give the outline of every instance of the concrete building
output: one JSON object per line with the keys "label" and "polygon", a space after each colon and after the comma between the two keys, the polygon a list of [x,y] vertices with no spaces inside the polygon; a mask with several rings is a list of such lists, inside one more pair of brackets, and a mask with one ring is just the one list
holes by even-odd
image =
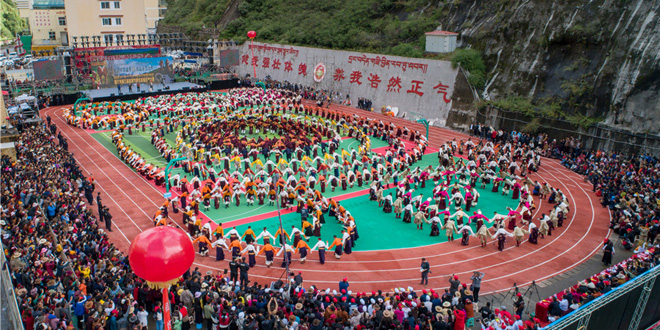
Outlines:
{"label": "concrete building", "polygon": [[66,15],[70,37],[93,36],[101,36],[102,41],[115,42],[127,34],[146,34],[150,32],[154,32],[159,20],[163,18],[166,8],[166,0],[107,0],[96,1],[84,0],[65,0]]}
{"label": "concrete building", "polygon": [[436,30],[437,31],[433,31],[425,33],[426,39],[426,46],[425,48],[426,52],[435,53],[448,53],[453,52],[456,48],[456,44],[458,33],[453,32]]}
{"label": "concrete building", "polygon": [[64,8],[64,0],[27,0],[20,2],[19,15],[29,23],[30,31],[32,35],[32,40],[33,50],[38,50],[41,48],[53,48],[59,46],[68,46],[68,34],[66,18],[66,14]]}

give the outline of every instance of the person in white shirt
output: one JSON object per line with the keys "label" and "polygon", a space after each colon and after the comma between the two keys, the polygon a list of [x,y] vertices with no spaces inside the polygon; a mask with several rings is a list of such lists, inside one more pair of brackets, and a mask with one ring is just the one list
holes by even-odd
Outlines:
{"label": "person in white shirt", "polygon": [[259,252],[259,248],[254,245],[254,243],[250,243],[241,251],[241,255],[243,255],[248,252],[248,263],[250,267],[251,268],[255,266],[256,264],[256,256]]}
{"label": "person in white shirt", "polygon": [[308,240],[308,237],[304,235],[304,233],[299,229],[294,226],[292,226],[291,234],[290,235],[290,239],[293,243],[294,248],[298,243],[302,236],[306,240]]}
{"label": "person in white shirt", "polygon": [[472,228],[467,224],[466,224],[460,228],[457,232],[457,234],[461,234],[462,235],[461,244],[466,246],[469,245],[469,237],[471,236],[475,236],[475,234]]}
{"label": "person in white shirt", "polygon": [[291,263],[291,258],[294,251],[294,250],[291,245],[287,244],[289,243],[284,243],[284,246],[280,249],[276,255],[277,256],[279,256],[284,250],[286,254],[283,259],[281,267],[286,267],[287,263]]}
{"label": "person in white shirt", "polygon": [[144,306],[140,306],[140,310],[136,313],[137,316],[141,327],[147,327],[148,325],[148,317],[149,313],[146,311],[145,310]]}
{"label": "person in white shirt", "polygon": [[508,232],[502,227],[501,226],[491,238],[493,239],[497,238],[498,240],[498,249],[499,251],[503,251],[506,239],[507,236],[511,237],[515,236],[513,234]]}
{"label": "person in white shirt", "polygon": [[319,250],[318,255],[319,253],[319,259],[321,264],[325,264],[325,253],[328,248],[328,244],[325,242],[319,237],[317,243],[312,247],[310,251],[313,251],[317,249]]}
{"label": "person in white shirt", "polygon": [[255,242],[262,238],[266,239],[264,238],[270,237],[273,242],[276,240],[274,236],[268,231],[266,227],[264,227],[262,232],[256,237]]}
{"label": "person in white shirt", "polygon": [[241,236],[237,230],[236,227],[232,227],[232,229],[227,232],[224,237],[224,238],[228,238],[232,236],[232,235],[236,237],[240,237]]}
{"label": "person in white shirt", "polygon": [[221,261],[225,259],[224,251],[222,250],[222,246],[223,247],[228,250],[230,250],[229,249],[224,239],[225,238],[219,238],[219,239],[211,243],[211,246],[216,248],[216,261]]}

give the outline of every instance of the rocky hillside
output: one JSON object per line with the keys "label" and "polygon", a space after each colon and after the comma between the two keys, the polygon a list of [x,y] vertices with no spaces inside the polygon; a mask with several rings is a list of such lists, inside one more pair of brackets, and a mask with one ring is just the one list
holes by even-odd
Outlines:
{"label": "rocky hillside", "polygon": [[[584,119],[587,123],[601,120],[608,125],[649,133],[660,133],[660,126],[653,120],[660,117],[660,0],[495,0],[491,1],[465,0],[444,1],[434,0],[326,0],[237,0],[212,2],[208,0],[176,0],[172,6],[183,5],[188,16],[169,9],[165,23],[184,26],[191,32],[195,25],[223,29],[220,36],[242,41],[247,30],[256,30],[260,40],[337,49],[349,49],[405,56],[424,56],[424,33],[439,27],[460,33],[459,46],[479,50],[486,61],[486,76],[479,89],[479,96],[498,105],[523,104],[530,111],[540,111],[546,116]],[[194,22],[185,19],[194,15]]]}

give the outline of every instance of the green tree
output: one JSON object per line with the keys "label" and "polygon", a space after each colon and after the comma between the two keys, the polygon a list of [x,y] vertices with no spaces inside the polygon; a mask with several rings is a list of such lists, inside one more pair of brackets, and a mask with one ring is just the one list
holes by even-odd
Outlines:
{"label": "green tree", "polygon": [[1,5],[2,18],[1,33],[1,39],[11,39],[15,38],[17,33],[27,29],[28,25],[25,20],[20,17],[18,10],[12,0],[2,0]]}
{"label": "green tree", "polygon": [[460,66],[469,73],[468,81],[474,86],[481,89],[485,84],[486,80],[486,66],[480,51],[471,48],[469,49],[460,49],[456,50],[451,60],[453,68]]}

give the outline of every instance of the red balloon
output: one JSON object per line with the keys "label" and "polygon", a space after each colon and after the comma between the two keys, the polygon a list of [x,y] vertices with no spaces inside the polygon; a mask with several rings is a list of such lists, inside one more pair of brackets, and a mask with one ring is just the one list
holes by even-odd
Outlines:
{"label": "red balloon", "polygon": [[248,38],[253,39],[256,37],[256,32],[254,31],[248,31],[247,34]]}
{"label": "red balloon", "polygon": [[187,234],[183,231],[172,227],[164,226],[159,226],[147,230],[139,234],[133,241],[129,249],[129,258],[130,264],[135,274],[144,279],[151,282],[167,282],[178,278],[188,270],[194,261],[195,253],[192,242]]}

